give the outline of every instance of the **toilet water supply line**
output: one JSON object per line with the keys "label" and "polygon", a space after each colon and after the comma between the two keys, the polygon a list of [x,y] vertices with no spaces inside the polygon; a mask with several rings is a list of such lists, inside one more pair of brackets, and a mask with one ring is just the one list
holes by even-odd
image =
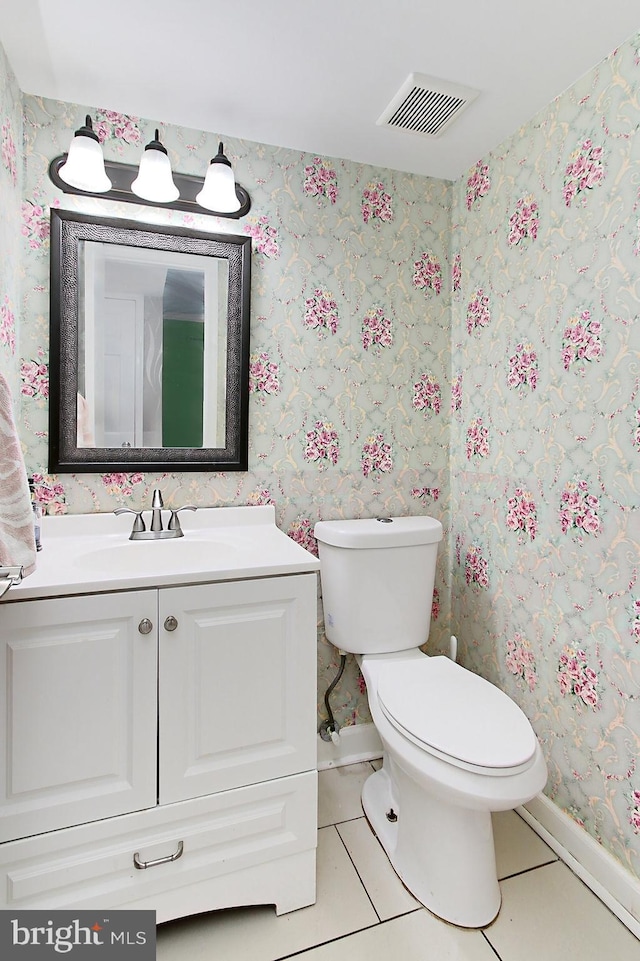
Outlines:
{"label": "toilet water supply line", "polygon": [[[328,719],[322,722],[318,730],[321,739],[328,742],[330,740],[337,745],[340,739],[339,731],[341,726],[334,719],[329,700],[330,696],[338,683],[344,671],[346,660],[346,654],[340,650],[340,663],[338,671],[334,679],[329,686],[325,694],[324,699],[325,708],[328,715]],[[458,647],[458,642],[455,635],[451,635],[450,642],[449,656],[453,661],[457,661]]]}
{"label": "toilet water supply line", "polygon": [[319,733],[322,740],[327,741],[331,740],[335,744],[339,744],[339,734],[340,726],[335,720],[330,706],[329,699],[331,694],[338,683],[344,671],[346,660],[346,653],[340,650],[340,665],[337,673],[334,679],[329,686],[325,694],[324,701],[328,719],[322,722],[319,728]]}

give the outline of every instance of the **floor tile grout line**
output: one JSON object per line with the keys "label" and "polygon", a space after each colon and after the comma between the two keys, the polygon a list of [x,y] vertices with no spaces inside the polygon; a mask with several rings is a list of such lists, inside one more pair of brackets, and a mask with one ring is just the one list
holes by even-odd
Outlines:
{"label": "floor tile grout line", "polygon": [[495,947],[489,939],[484,929],[480,931],[485,940],[488,945],[498,959],[498,961],[502,961],[502,958]]}
{"label": "floor tile grout line", "polygon": [[393,917],[385,920],[381,920],[376,923],[364,926],[357,929],[315,944],[296,952],[278,957],[273,961],[287,961],[292,958],[301,957],[319,947],[338,942],[350,937],[358,935],[368,930],[384,925],[401,918],[425,909],[420,905],[405,914]]}
{"label": "floor tile grout line", "polygon": [[512,873],[498,878],[499,882],[501,882],[530,873],[539,869],[550,865],[556,863],[561,860],[558,856],[549,860],[533,866]]}
{"label": "floor tile grout line", "polygon": [[382,920],[368,891],[366,884],[365,884],[344,840],[341,835],[337,825],[334,826],[342,844],[354,868],[367,897],[370,902],[375,914],[378,919],[378,923],[382,923]]}

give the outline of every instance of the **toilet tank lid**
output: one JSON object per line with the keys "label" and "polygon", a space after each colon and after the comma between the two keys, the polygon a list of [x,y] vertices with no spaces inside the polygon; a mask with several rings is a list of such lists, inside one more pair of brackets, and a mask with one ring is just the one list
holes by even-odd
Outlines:
{"label": "toilet tank lid", "polygon": [[440,522],[432,517],[419,516],[384,518],[372,518],[320,521],[315,524],[314,535],[318,541],[332,546],[357,549],[384,548],[438,543],[442,538],[443,530]]}

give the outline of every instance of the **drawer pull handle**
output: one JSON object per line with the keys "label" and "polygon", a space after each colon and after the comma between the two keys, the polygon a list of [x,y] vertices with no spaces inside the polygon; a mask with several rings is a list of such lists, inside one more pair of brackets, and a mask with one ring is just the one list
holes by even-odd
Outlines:
{"label": "drawer pull handle", "polygon": [[170,615],[165,619],[164,624],[164,628],[169,632],[175,631],[178,625],[178,621],[174,616]]}
{"label": "drawer pull handle", "polygon": [[139,624],[138,629],[141,634],[146,635],[150,633],[153,629],[153,625],[150,619],[144,617]]}
{"label": "drawer pull handle", "polygon": [[142,870],[162,864],[176,861],[182,856],[184,849],[183,841],[179,841],[177,851],[171,855],[153,860],[147,861],[141,861],[138,852],[134,853],[133,857],[133,861],[135,868]]}

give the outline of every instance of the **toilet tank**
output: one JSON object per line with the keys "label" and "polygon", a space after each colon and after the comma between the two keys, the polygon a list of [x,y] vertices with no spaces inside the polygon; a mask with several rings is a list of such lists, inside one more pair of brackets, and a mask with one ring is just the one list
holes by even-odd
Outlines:
{"label": "toilet tank", "polygon": [[419,647],[428,640],[438,545],[442,538],[442,525],[436,519],[426,516],[322,521],[315,524],[314,533],[318,542],[326,637],[332,644],[343,651],[361,654],[388,653]]}

